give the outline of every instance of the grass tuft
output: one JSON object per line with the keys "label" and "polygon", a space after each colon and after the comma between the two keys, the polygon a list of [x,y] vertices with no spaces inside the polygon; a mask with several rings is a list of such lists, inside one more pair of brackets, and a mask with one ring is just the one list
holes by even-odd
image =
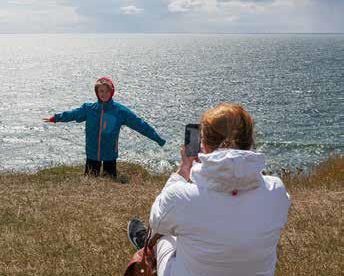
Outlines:
{"label": "grass tuft", "polygon": [[[22,174],[0,175],[0,275],[122,275],[129,259],[134,252],[127,239],[127,222],[134,217],[138,217],[147,223],[148,215],[151,204],[167,180],[168,175],[152,175],[138,165],[123,163],[118,163],[119,178],[116,182],[109,179],[83,177],[82,167],[60,167],[43,170],[33,175]],[[282,232],[278,248],[278,261],[275,275],[280,276],[339,275],[343,272],[342,261],[344,256],[343,239],[343,209],[344,159],[340,156],[333,156],[316,167],[309,175],[291,174],[284,175],[283,179],[291,196],[292,202],[288,224]]]}

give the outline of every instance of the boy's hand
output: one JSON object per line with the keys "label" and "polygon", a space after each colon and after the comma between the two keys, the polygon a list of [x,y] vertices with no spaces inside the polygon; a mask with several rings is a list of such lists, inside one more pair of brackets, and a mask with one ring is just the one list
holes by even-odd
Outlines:
{"label": "boy's hand", "polygon": [[167,140],[162,139],[158,142],[159,146],[163,147],[165,145],[166,141]]}
{"label": "boy's hand", "polygon": [[43,120],[45,123],[56,123],[54,117],[44,117]]}

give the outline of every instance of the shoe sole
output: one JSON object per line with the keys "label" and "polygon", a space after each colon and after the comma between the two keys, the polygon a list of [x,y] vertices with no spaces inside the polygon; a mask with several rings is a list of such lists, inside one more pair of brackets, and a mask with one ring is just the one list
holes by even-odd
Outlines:
{"label": "shoe sole", "polygon": [[128,239],[133,246],[134,246],[136,250],[139,250],[139,248],[137,248],[137,246],[133,243],[131,237],[130,239],[129,230],[129,226],[131,222],[132,221],[129,221],[127,227],[127,231]]}

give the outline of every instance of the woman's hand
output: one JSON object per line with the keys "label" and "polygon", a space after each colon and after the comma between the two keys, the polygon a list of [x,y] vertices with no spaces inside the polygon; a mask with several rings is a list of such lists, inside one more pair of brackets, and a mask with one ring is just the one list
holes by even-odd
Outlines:
{"label": "woman's hand", "polygon": [[180,175],[185,179],[188,181],[190,177],[190,171],[194,160],[197,160],[198,157],[190,157],[186,155],[185,146],[182,146],[180,149],[181,159],[181,163],[176,173]]}

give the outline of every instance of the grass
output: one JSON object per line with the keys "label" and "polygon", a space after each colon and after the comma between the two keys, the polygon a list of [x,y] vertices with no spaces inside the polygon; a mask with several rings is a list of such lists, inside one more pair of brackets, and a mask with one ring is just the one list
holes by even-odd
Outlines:
{"label": "grass", "polygon": [[[60,167],[41,171],[33,175],[22,174],[0,175],[0,275],[123,275],[127,263],[134,251],[128,242],[126,230],[128,221],[135,216],[147,222],[150,206],[167,179],[168,175],[151,175],[138,165],[119,163],[118,168],[120,181],[127,184],[122,184],[106,179],[87,178],[83,176],[81,167]],[[288,223],[282,232],[278,247],[278,261],[275,275],[342,276],[344,251],[343,244],[343,211],[344,157],[331,157],[319,165],[308,175],[285,174],[283,178],[292,200]]]}

